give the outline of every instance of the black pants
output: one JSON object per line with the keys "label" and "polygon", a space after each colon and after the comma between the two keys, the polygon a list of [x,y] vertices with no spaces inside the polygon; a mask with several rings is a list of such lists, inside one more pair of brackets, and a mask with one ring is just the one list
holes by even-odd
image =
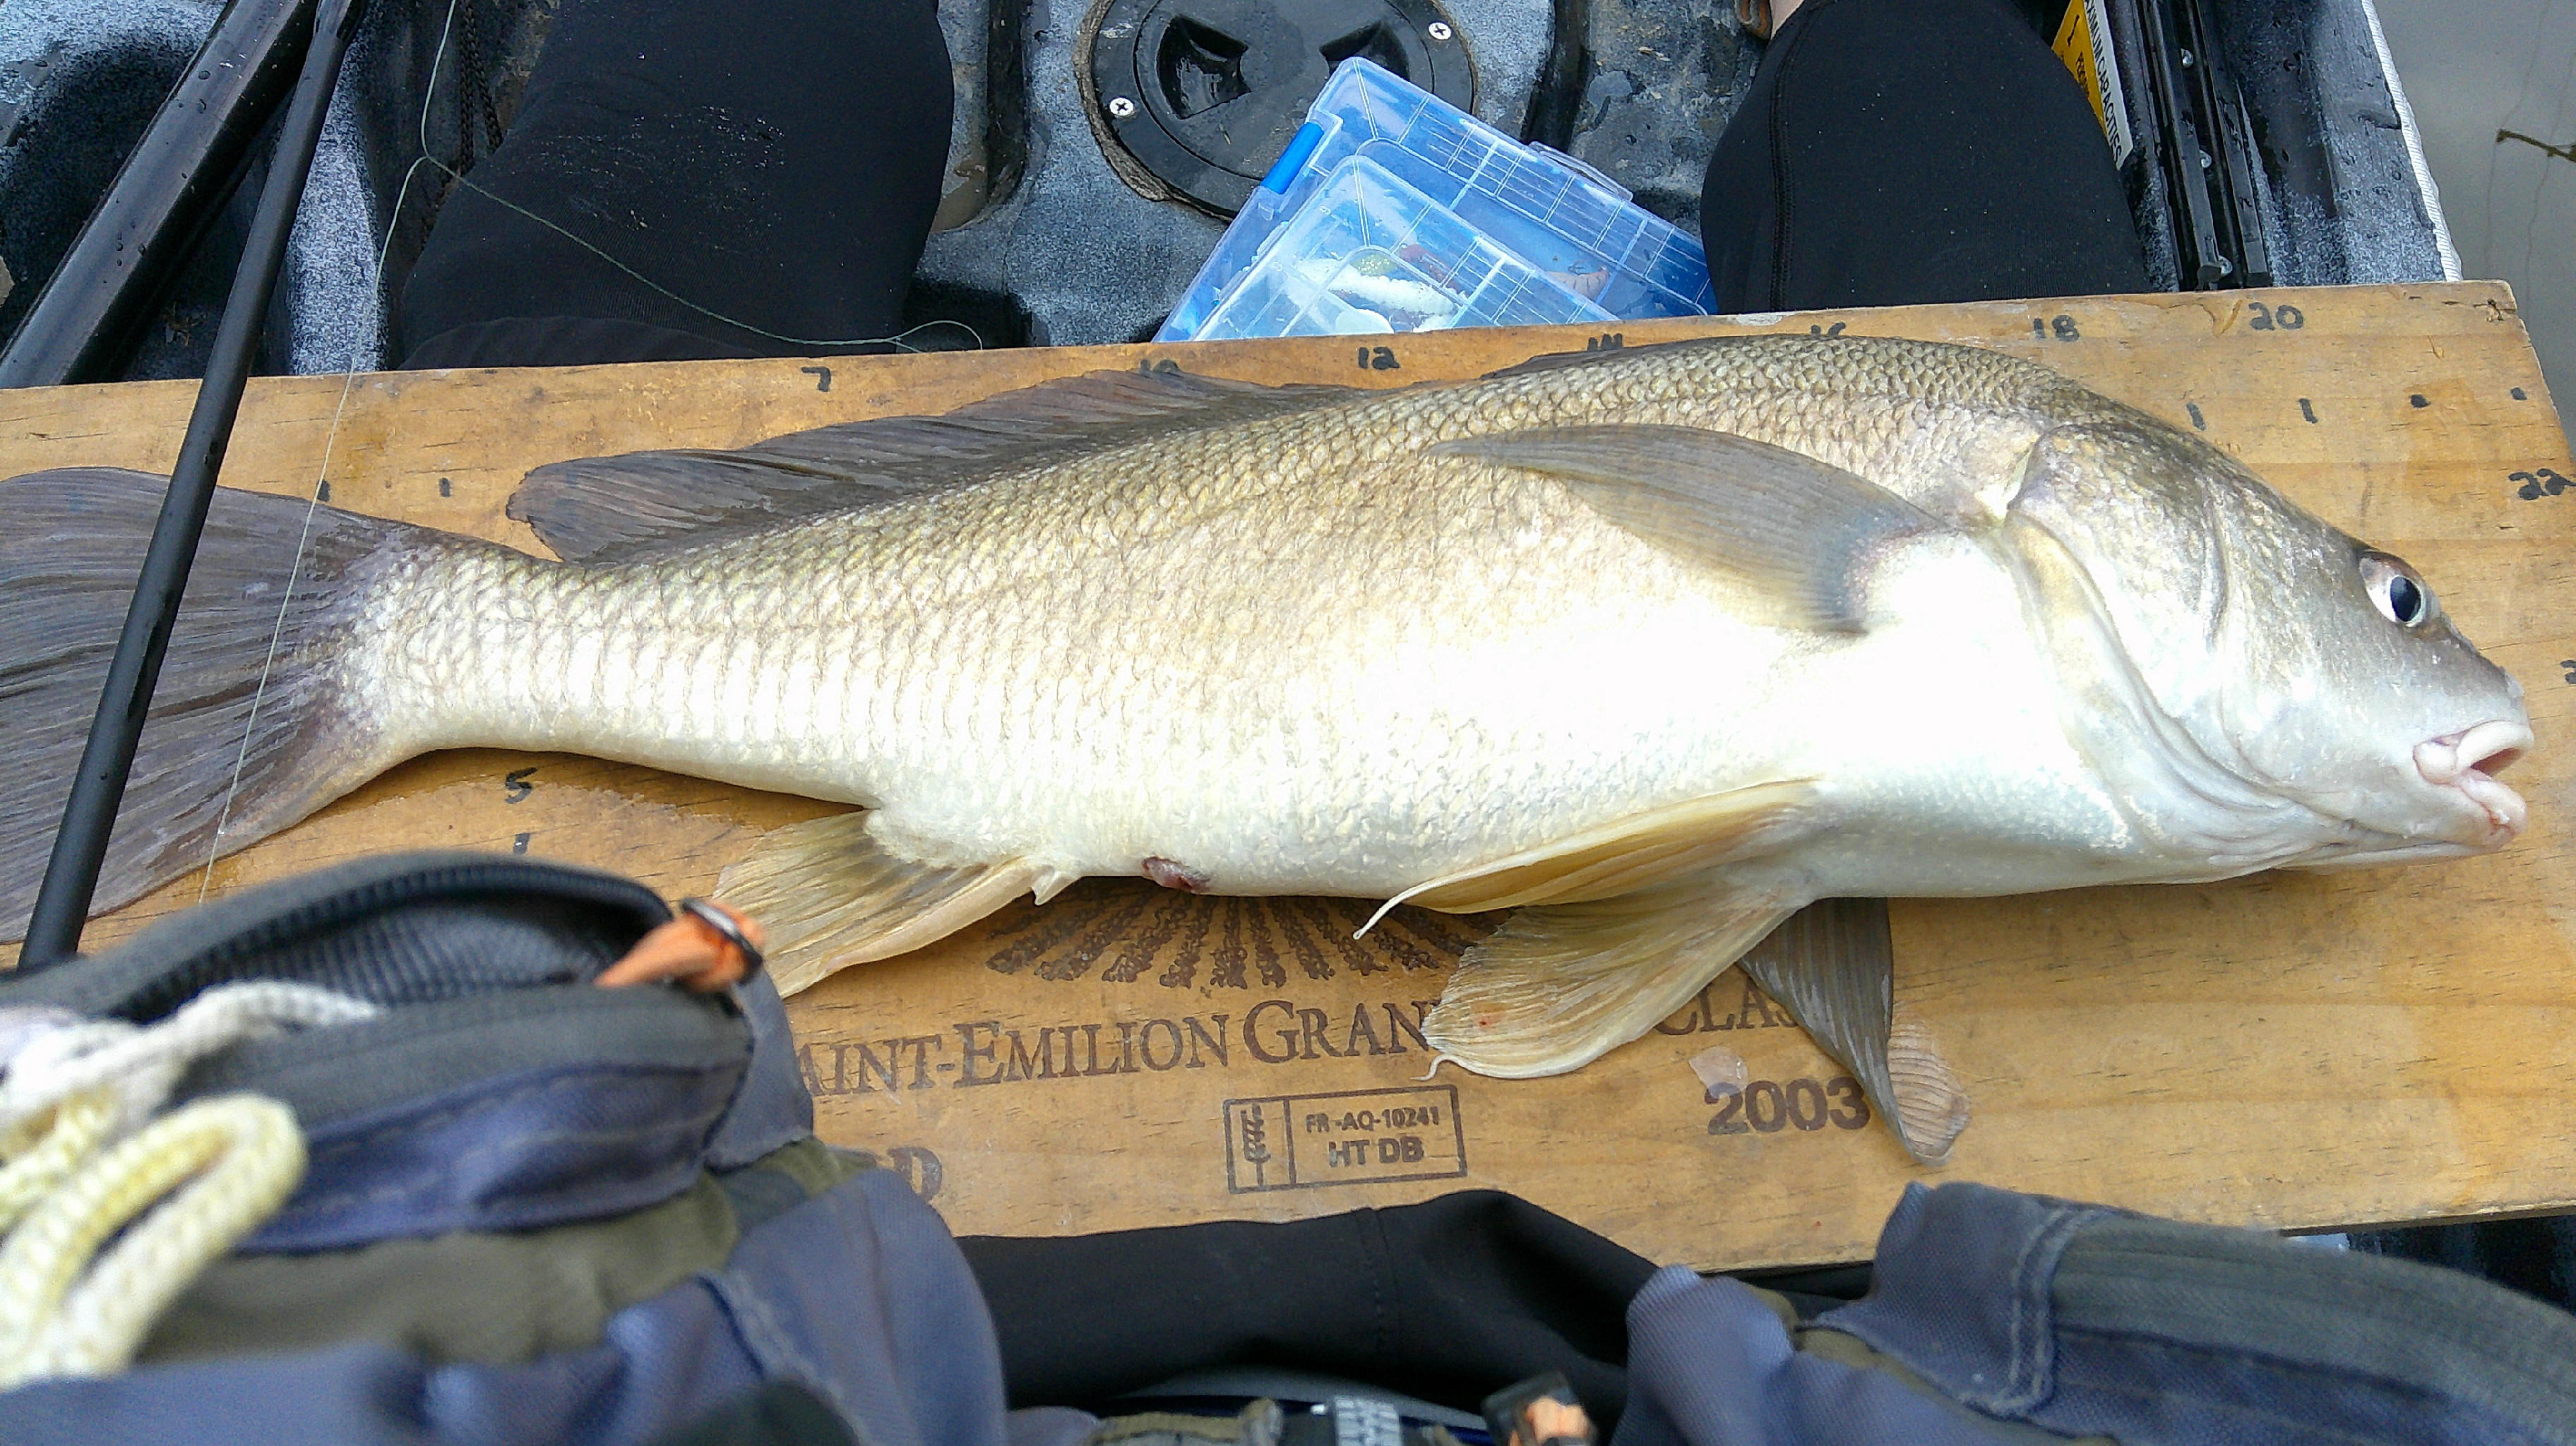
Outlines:
{"label": "black pants", "polygon": [[2078,85],[2021,13],[2003,0],[1805,0],[1767,47],[1752,86],[1712,156],[1702,196],[1702,231],[1721,313],[2144,291],[2148,286],[2134,225],[2102,131]]}
{"label": "black pants", "polygon": [[[892,335],[937,202],[951,107],[947,58],[930,0],[573,0],[562,12],[507,138],[448,200],[402,299],[407,366],[542,364],[858,350],[816,344]],[[2099,129],[2073,80],[2007,0],[1808,0],[1773,39],[1746,101],[1715,151],[1703,195],[1703,229],[1721,309],[1728,312],[2145,290],[2128,210]]]}
{"label": "black pants", "polygon": [[448,198],[406,286],[399,315],[407,366],[526,365],[810,353],[869,349],[832,343],[892,336],[940,195],[952,101],[947,55],[932,0],[570,0],[561,10],[505,140]]}

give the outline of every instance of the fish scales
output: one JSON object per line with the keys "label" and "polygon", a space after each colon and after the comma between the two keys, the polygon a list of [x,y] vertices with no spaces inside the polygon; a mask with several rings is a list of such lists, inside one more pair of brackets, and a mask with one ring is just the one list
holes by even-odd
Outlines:
{"label": "fish scales", "polygon": [[[1353,417],[1299,417],[1066,463],[896,510],[809,521],[758,550],[572,571],[492,551],[456,556],[406,588],[358,687],[388,715],[444,721],[419,747],[476,742],[589,751],[814,796],[927,811],[923,855],[943,862],[1004,847],[1061,852],[1072,872],[1100,872],[1162,852],[1253,890],[1390,891],[1537,833],[1572,829],[1720,779],[1697,744],[1709,686],[1682,678],[1662,698],[1578,697],[1505,730],[1487,720],[1537,700],[1494,696],[1553,648],[1564,665],[1606,633],[1660,641],[1633,665],[1662,672],[1713,590],[1535,479],[1493,473],[1468,484],[1399,461],[1423,445],[1491,427],[1470,399],[1393,396]],[[849,661],[845,710],[756,715],[742,673],[788,668],[805,640]],[[1513,424],[1658,417],[1675,403],[1644,386],[1590,395],[1540,377],[1487,385],[1531,394],[1505,406]],[[601,637],[596,679],[514,663],[565,633]],[[1321,506],[1356,518],[1330,553],[1300,546],[1299,522]],[[1270,625],[1290,598],[1335,595],[1285,635]],[[1755,689],[1772,644],[1750,649],[1739,699]],[[1553,761],[1581,790],[1532,788]],[[1271,815],[1253,839],[1238,837],[1248,801]],[[987,818],[1047,822],[1008,836],[975,823]],[[1132,796],[1145,784],[1180,807],[1140,809]],[[1293,734],[1262,726],[1280,716],[1306,724]]]}
{"label": "fish scales", "polygon": [[[861,806],[768,835],[720,886],[771,924],[781,987],[926,943],[1017,897],[1104,873],[1229,894],[1318,893],[1517,913],[1467,954],[1424,1030],[1446,1056],[1493,1075],[1566,1070],[1641,1033],[1811,899],[2004,892],[2459,856],[2510,842],[2524,805],[2495,775],[2531,744],[2519,687],[2456,633],[2420,575],[2292,506],[2215,448],[2031,363],[1969,348],[1865,338],[1772,337],[1677,344],[1542,362],[1470,384],[1372,393],[1103,374],[978,403],[945,419],[852,424],[726,453],[637,454],[546,468],[520,494],[568,563],[322,509],[222,495],[163,696],[208,700],[154,724],[102,902],[128,899],[190,858],[270,833],[411,753],[460,745],[573,750]],[[1895,1026],[1885,956],[1840,914],[1746,965],[1847,1066],[1916,1154],[1939,1159],[1967,1110],[1924,1030]],[[66,699],[86,683],[10,630],[96,626],[47,612],[114,570],[52,559],[44,538],[148,521],[148,483],[82,472],[1,511],[0,596],[37,600],[0,617],[0,689]],[[0,767],[0,803],[44,817],[36,776],[77,744],[49,736]],[[254,655],[288,564],[300,579],[274,674]],[[0,846],[0,903],[23,912],[36,863]],[[244,797],[219,839],[220,765],[240,757]]]}

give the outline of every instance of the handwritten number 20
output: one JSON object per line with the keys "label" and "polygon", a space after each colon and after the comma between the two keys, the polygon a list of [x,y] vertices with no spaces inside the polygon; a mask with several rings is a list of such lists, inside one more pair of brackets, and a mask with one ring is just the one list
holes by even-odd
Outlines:
{"label": "handwritten number 20", "polygon": [[2525,500],[2536,500],[2545,495],[2552,496],[2561,494],[2576,484],[2553,470],[2544,467],[2528,471],[2517,471],[2509,474],[2508,480],[2519,484],[2516,495]]}
{"label": "handwritten number 20", "polygon": [[2253,316],[2248,325],[2250,330],[2300,330],[2304,324],[2303,313],[2294,305],[2285,304],[2274,307],[2261,302],[2249,302],[2248,307]]}

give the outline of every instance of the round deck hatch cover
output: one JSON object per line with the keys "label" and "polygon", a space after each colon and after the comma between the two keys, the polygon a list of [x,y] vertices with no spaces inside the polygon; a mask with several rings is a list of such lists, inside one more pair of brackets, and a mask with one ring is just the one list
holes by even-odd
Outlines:
{"label": "round deck hatch cover", "polygon": [[1472,104],[1472,62],[1453,23],[1429,0],[1110,0],[1091,39],[1090,64],[1096,125],[1148,172],[1178,194],[1219,215],[1235,214],[1288,143],[1334,67],[1352,56],[1364,57],[1464,110]]}

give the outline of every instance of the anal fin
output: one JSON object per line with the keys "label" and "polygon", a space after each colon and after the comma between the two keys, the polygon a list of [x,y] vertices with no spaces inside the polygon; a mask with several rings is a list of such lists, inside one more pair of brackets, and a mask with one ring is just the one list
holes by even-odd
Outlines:
{"label": "anal fin", "polygon": [[773,831],[722,874],[717,893],[769,930],[768,964],[780,993],[792,994],[847,966],[890,958],[937,941],[1054,879],[1054,872],[1022,858],[953,867],[904,860],[885,850],[867,830],[871,814],[863,811],[831,816]]}
{"label": "anal fin", "polygon": [[1894,1003],[1891,940],[1885,899],[1821,900],[1796,914],[1745,956],[1740,963],[1762,990],[1785,1008],[1825,1052],[1854,1073],[1873,1108],[1887,1121],[1909,1153],[1925,1165],[1943,1164],[1970,1114],[1962,1083],[1936,1052],[1928,1030]]}
{"label": "anal fin", "polygon": [[1703,878],[1689,878],[1608,899],[1522,909],[1466,954],[1422,1028],[1426,1041],[1443,1056],[1477,1073],[1513,1079],[1571,1071],[1641,1034],[1676,1009],[1805,901],[1786,889],[1736,886]]}

